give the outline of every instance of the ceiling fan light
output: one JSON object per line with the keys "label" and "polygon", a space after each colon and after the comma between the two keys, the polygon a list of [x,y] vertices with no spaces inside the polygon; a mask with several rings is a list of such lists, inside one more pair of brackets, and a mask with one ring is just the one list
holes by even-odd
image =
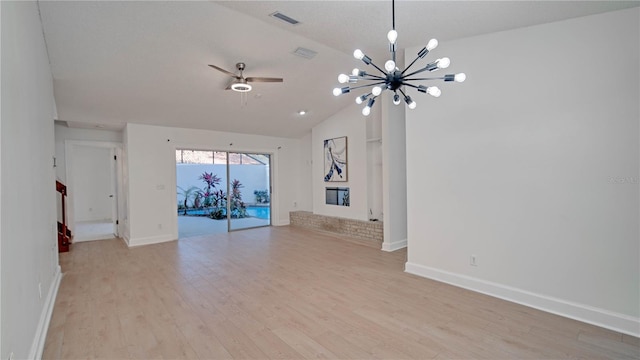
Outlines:
{"label": "ceiling fan light", "polygon": [[252,90],[252,86],[249,84],[245,82],[236,82],[231,85],[231,89],[237,92],[248,92]]}

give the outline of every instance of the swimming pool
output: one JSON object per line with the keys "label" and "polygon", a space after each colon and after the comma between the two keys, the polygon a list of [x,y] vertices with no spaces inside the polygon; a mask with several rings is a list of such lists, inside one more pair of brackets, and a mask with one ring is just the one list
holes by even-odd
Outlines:
{"label": "swimming pool", "polygon": [[270,207],[247,207],[246,209],[249,216],[258,218],[263,219],[270,219]]}
{"label": "swimming pool", "polygon": [[[246,207],[247,214],[251,217],[255,217],[261,219],[266,219],[266,220],[270,219],[270,207],[254,206]],[[208,215],[211,211],[211,209],[187,209],[187,215],[195,215],[204,216]],[[184,210],[179,210],[177,214],[182,215],[184,212]]]}

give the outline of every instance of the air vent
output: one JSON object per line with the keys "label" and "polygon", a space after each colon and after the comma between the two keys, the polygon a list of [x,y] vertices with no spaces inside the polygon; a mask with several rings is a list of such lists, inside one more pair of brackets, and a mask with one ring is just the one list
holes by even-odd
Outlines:
{"label": "air vent", "polygon": [[293,54],[307,59],[311,59],[315,57],[318,53],[312,50],[305,48],[301,47],[297,47],[293,52]]}
{"label": "air vent", "polygon": [[270,16],[278,19],[287,23],[291,25],[296,25],[300,23],[300,22],[288,16],[283,14],[278,11],[275,12],[269,15]]}

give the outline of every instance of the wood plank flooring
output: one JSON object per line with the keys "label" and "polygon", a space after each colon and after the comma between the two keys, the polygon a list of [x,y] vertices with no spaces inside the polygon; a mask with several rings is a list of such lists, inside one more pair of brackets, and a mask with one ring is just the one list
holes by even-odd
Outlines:
{"label": "wood plank flooring", "polygon": [[589,359],[639,359],[639,342],[636,338],[405,273],[406,251],[388,253],[329,235],[293,227],[268,227],[128,249],[119,239],[74,244],[71,252],[61,254],[60,261],[64,273],[45,345],[44,359],[187,359],[305,359],[309,358],[356,359],[545,359],[576,358]]}

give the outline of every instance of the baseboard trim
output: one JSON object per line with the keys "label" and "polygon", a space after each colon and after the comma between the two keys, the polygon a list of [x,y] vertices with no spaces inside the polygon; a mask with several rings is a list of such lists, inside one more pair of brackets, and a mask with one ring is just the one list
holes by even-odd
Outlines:
{"label": "baseboard trim", "polygon": [[407,239],[404,239],[404,240],[392,242],[383,242],[382,244],[382,248],[381,250],[389,252],[392,252],[407,247]]}
{"label": "baseboard trim", "polygon": [[55,272],[52,283],[50,287],[43,307],[29,355],[29,359],[41,359],[43,352],[48,330],[54,307],[61,279],[62,278],[61,267],[58,265]]}
{"label": "baseboard trim", "polygon": [[128,239],[127,244],[128,247],[134,247],[154,244],[172,241],[174,241],[178,239],[172,235],[158,235],[160,236],[155,236],[140,238],[134,238]]}
{"label": "baseboard trim", "polygon": [[508,286],[442,270],[407,262],[405,266],[405,272],[470,290],[523,305],[554,314],[605,328],[640,338],[640,318],[634,317],[587,305],[539,294]]}

